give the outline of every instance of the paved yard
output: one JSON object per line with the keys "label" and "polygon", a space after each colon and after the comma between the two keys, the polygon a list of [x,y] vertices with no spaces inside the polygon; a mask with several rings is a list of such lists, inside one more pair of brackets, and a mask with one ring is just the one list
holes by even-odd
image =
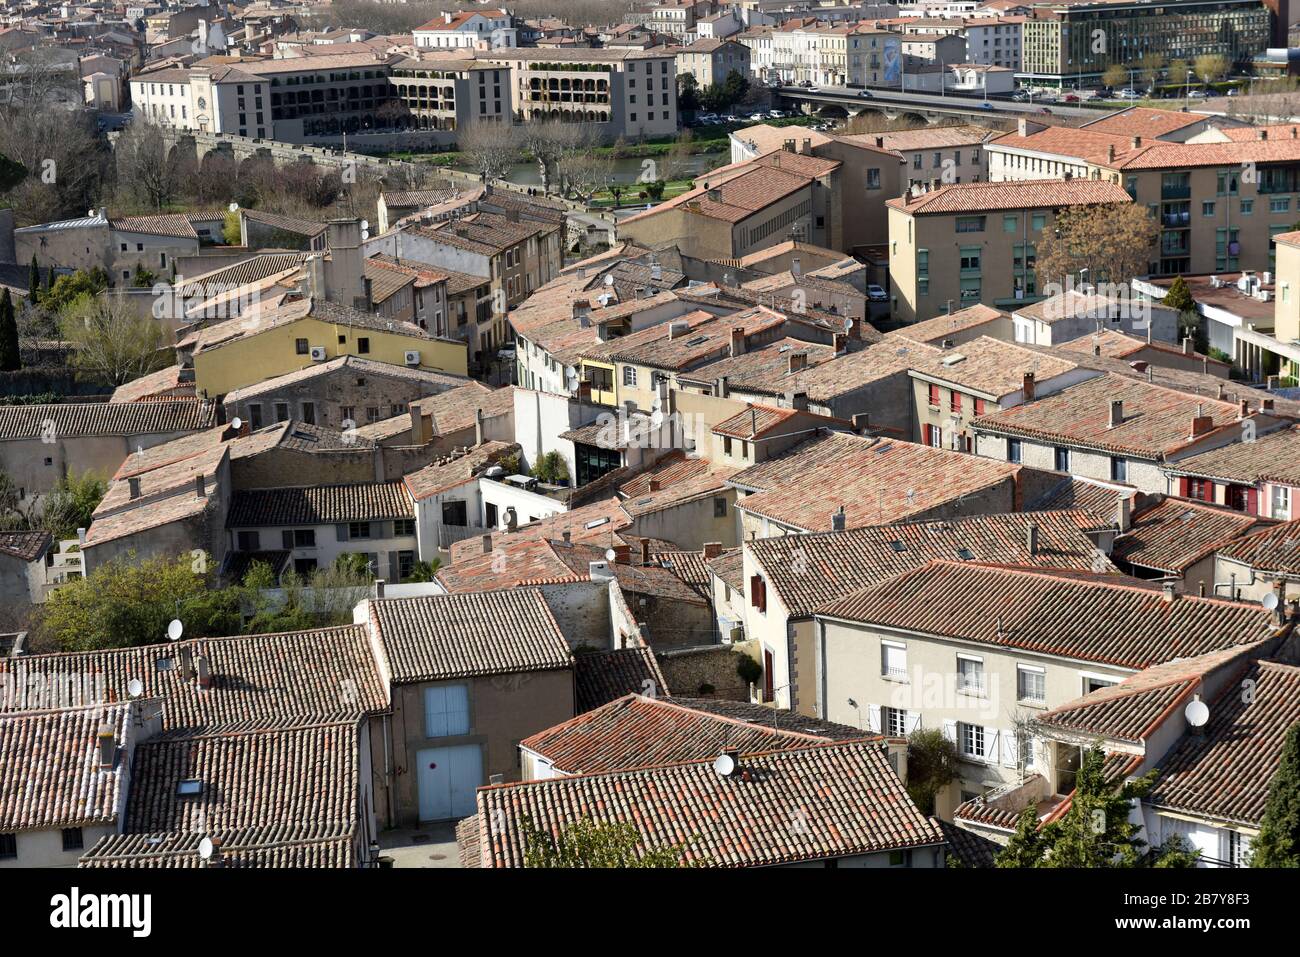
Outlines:
{"label": "paved yard", "polygon": [[393,858],[395,868],[460,868],[454,823],[439,823],[415,829],[396,829],[381,833],[379,840],[382,856]]}

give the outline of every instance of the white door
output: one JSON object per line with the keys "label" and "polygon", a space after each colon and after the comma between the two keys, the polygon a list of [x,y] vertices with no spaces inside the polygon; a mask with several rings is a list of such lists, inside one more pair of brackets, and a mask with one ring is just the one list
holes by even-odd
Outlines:
{"label": "white door", "polygon": [[482,758],[479,744],[427,749],[417,752],[419,817],[421,821],[433,821],[462,818],[475,813],[475,791],[482,783]]}

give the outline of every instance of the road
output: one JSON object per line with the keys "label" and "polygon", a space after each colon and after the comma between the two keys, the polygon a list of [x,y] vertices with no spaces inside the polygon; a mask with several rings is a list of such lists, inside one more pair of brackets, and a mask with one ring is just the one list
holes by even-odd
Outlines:
{"label": "road", "polygon": [[[971,115],[1004,114],[1029,114],[1040,113],[1045,109],[1042,103],[1016,102],[1004,97],[989,97],[992,109],[982,109],[982,97],[953,94],[943,95],[872,88],[869,97],[863,97],[860,90],[841,87],[824,88],[820,87],[809,88],[786,86],[773,89],[772,94],[792,99],[840,105],[854,104],[860,106],[866,104],[967,113]],[[1098,117],[1098,110],[1052,101],[1045,107],[1052,115],[1072,117]],[[1115,100],[1115,109],[1121,109],[1125,104]]]}

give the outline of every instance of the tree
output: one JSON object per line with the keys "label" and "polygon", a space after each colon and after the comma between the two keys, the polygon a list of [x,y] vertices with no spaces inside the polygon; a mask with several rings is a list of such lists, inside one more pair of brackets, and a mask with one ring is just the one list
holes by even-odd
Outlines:
{"label": "tree", "polygon": [[699,111],[700,106],[698,81],[692,73],[686,72],[677,74],[677,105],[679,113]]}
{"label": "tree", "polygon": [[654,848],[643,848],[639,832],[633,824],[625,822],[614,823],[594,822],[588,818],[577,819],[555,836],[538,828],[530,818],[524,816],[520,823],[525,851],[525,868],[672,868],[701,866],[703,862],[699,859],[689,862],[684,861],[685,845]]}
{"label": "tree", "polygon": [[137,262],[132,278],[132,287],[137,288],[150,288],[155,284],[156,278],[155,274],[151,271],[145,268],[142,263]]}
{"label": "tree", "polygon": [[1178,311],[1181,336],[1190,336],[1195,339],[1198,350],[1204,350],[1206,344],[1196,303],[1185,280],[1179,275],[1171,284],[1161,304]]}
{"label": "tree", "polygon": [[242,244],[242,232],[238,210],[228,210],[224,216],[223,227],[223,238],[226,244],[237,246]]}
{"label": "tree", "polygon": [[957,767],[959,756],[955,744],[947,739],[938,729],[921,729],[913,732],[908,738],[907,790],[917,807],[926,815],[933,814],[937,794],[957,778]]}
{"label": "tree", "polygon": [[1047,234],[1038,244],[1036,270],[1040,290],[1052,283],[1059,283],[1064,287],[1069,280],[1085,276],[1088,282],[1128,283],[1136,276],[1144,275],[1148,269],[1151,250],[1158,238],[1160,230],[1156,220],[1141,204],[1126,203],[1070,207],[1057,213],[1054,233]]}
{"label": "tree", "polygon": [[1228,58],[1221,54],[1203,54],[1195,57],[1193,68],[1196,74],[1207,85],[1225,77],[1230,70],[1231,64]]}
{"label": "tree", "polygon": [[72,365],[106,384],[115,387],[161,368],[166,364],[165,341],[160,322],[148,315],[144,315],[122,296],[109,291],[98,296],[81,298],[60,314],[60,326],[63,338],[73,345]]}
{"label": "tree", "polygon": [[1259,833],[1252,844],[1251,867],[1300,867],[1300,723],[1296,723],[1288,730],[1277,768],[1270,783],[1269,793]]}
{"label": "tree", "polygon": [[532,476],[548,483],[556,484],[567,481],[569,477],[567,466],[564,459],[558,451],[551,451],[542,455],[534,465],[531,471]]}
{"label": "tree", "polygon": [[50,531],[56,541],[76,537],[78,529],[89,528],[92,515],[107,491],[107,484],[101,477],[91,472],[73,474],[59,480],[51,491],[44,496],[42,505],[43,513],[41,525]]}
{"label": "tree", "polygon": [[7,192],[15,187],[26,178],[28,170],[22,163],[11,159],[0,152],[0,192]]}
{"label": "tree", "polygon": [[1083,754],[1069,808],[1063,817],[1041,826],[1034,806],[1027,807],[1020,816],[1015,833],[995,861],[996,867],[1088,867],[1092,868],[1181,867],[1194,866],[1196,857],[1179,839],[1153,849],[1139,836],[1141,826],[1131,819],[1132,804],[1151,792],[1158,775],[1153,771],[1134,781],[1109,780],[1105,771],[1105,753],[1095,745]]}
{"label": "tree", "polygon": [[1187,83],[1189,73],[1191,69],[1187,60],[1182,58],[1178,58],[1171,61],[1168,66],[1167,77],[1171,83],[1181,87]]}
{"label": "tree", "polygon": [[21,368],[21,362],[18,329],[14,304],[9,290],[6,286],[0,293],[0,371],[13,371]]}
{"label": "tree", "polygon": [[180,186],[179,165],[170,148],[163,130],[159,125],[147,119],[138,117],[118,137],[114,150],[118,181],[128,192],[155,209],[161,209],[172,201]]}
{"label": "tree", "polygon": [[1138,61],[1140,74],[1147,89],[1154,89],[1162,71],[1166,64],[1166,58],[1158,53],[1150,52],[1143,55]]}
{"label": "tree", "polygon": [[426,560],[419,560],[413,563],[410,573],[406,577],[407,582],[431,582],[436,580],[436,575],[441,565],[441,559],[437,558]]}
{"label": "tree", "polygon": [[686,178],[688,174],[691,153],[693,145],[693,134],[689,128],[684,128],[670,148],[659,160],[657,172],[658,178],[666,182]]}
{"label": "tree", "polygon": [[47,222],[71,216],[82,216],[99,201],[109,157],[105,143],[98,135],[90,112],[42,109],[25,109],[13,104],[0,104],[0,152],[27,169],[29,174],[6,194],[6,202],[13,207],[17,226]]}
{"label": "tree", "polygon": [[457,135],[457,145],[467,164],[479,174],[484,183],[488,183],[503,178],[519,159],[523,139],[520,128],[509,122],[480,121],[466,124]]}
{"label": "tree", "polygon": [[70,581],[51,592],[37,626],[43,640],[52,642],[65,651],[86,651],[156,643],[165,640],[168,623],[177,617],[182,621],[186,638],[239,633],[239,596],[236,590],[210,590],[206,574],[196,573],[195,568],[208,568],[212,562],[197,563],[189,556],[140,559],[132,553],[96,568],[88,577]]}
{"label": "tree", "polygon": [[52,268],[46,270],[46,291],[40,298],[41,305],[47,312],[56,314],[64,311],[78,301],[96,296],[108,287],[108,275],[102,268],[97,267],[89,271],[81,270],[56,277]]}
{"label": "tree", "polygon": [[28,287],[28,300],[31,305],[35,305],[39,302],[40,296],[40,271],[36,254],[33,254],[29,268]]}
{"label": "tree", "polygon": [[1109,66],[1104,72],[1101,79],[1103,84],[1108,88],[1112,89],[1126,84],[1129,77],[1129,72],[1120,64],[1116,63]]}

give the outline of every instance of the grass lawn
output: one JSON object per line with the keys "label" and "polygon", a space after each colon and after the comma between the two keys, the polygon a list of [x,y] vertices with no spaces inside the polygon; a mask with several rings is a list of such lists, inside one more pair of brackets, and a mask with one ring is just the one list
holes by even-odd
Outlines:
{"label": "grass lawn", "polygon": [[[640,205],[651,200],[647,197],[642,199],[639,194],[643,191],[639,184],[629,184],[628,188],[620,193],[620,206]],[[693,180],[684,179],[669,181],[666,185],[662,200],[671,199],[693,188]],[[601,190],[595,194],[590,205],[594,207],[613,207],[614,201],[612,194],[607,190]]]}

